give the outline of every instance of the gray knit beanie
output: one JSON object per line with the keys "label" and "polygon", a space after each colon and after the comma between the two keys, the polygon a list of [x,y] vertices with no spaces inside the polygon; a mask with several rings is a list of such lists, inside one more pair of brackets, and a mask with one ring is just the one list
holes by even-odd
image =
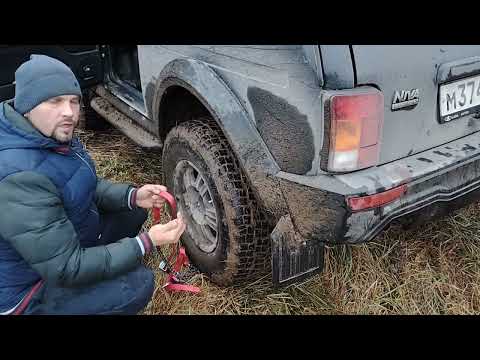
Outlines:
{"label": "gray knit beanie", "polygon": [[15,91],[14,108],[22,115],[26,113],[44,101],[56,96],[65,95],[76,95],[81,96],[81,89],[77,79],[69,67],[60,61],[45,55],[40,55],[34,54],[15,71]]}

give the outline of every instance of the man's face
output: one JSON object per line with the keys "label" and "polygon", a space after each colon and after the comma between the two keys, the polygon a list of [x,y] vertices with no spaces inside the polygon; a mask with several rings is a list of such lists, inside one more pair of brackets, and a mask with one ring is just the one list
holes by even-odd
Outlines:
{"label": "man's face", "polygon": [[24,115],[27,119],[28,118],[35,128],[41,132],[45,136],[53,138],[59,142],[66,143],[72,139],[74,130],[78,124],[80,108],[80,98],[76,95],[62,95],[47,100],[41,103]]}

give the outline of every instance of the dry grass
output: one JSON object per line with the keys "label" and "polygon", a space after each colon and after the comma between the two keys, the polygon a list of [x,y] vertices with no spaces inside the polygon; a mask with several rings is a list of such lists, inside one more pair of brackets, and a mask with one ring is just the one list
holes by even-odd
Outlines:
{"label": "dry grass", "polygon": [[[405,231],[397,226],[392,226],[374,241],[364,245],[353,247],[328,248],[326,252],[324,272],[300,284],[295,284],[279,291],[272,289],[270,275],[246,285],[224,288],[214,285],[201,275],[196,275],[195,284],[201,286],[202,292],[196,295],[181,293],[168,294],[162,287],[164,276],[160,271],[155,270],[157,285],[153,299],[145,311],[146,314],[476,314],[480,313],[480,235],[479,204],[475,204],[459,212],[418,229]],[[102,132],[79,131],[79,135],[96,162],[99,175],[113,180],[140,184],[161,182],[161,154],[143,150],[114,129]],[[146,259],[147,265],[156,269],[159,261],[154,255]]]}

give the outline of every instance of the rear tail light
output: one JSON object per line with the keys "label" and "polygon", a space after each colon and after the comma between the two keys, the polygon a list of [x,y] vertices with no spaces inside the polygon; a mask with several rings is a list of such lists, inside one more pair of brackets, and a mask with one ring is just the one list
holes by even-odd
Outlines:
{"label": "rear tail light", "polygon": [[406,193],[407,189],[407,185],[402,185],[386,191],[371,195],[359,197],[351,197],[347,198],[347,203],[349,208],[353,211],[357,211],[366,210],[374,208],[385,205],[394,201],[402,196]]}
{"label": "rear tail light", "polygon": [[384,111],[383,106],[384,102],[382,93],[373,88],[369,93],[347,95],[343,94],[339,95],[335,95],[330,98],[330,116],[328,160],[326,170],[334,172],[343,172],[352,171],[376,165],[378,163],[380,142],[379,140],[383,124]]}

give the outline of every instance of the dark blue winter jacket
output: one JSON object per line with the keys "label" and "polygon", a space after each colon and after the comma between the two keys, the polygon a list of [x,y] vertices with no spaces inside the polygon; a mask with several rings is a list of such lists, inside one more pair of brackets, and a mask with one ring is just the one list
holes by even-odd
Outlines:
{"label": "dark blue winter jacket", "polygon": [[141,263],[142,252],[136,238],[127,238],[106,246],[95,246],[99,233],[99,210],[112,211],[128,210],[127,198],[130,186],[126,184],[115,184],[103,179],[97,178],[94,164],[82,145],[75,137],[68,147],[44,136],[34,128],[28,120],[14,110],[10,103],[0,103],[0,313],[13,308],[40,279],[62,286],[75,286],[111,278],[134,268]]}

